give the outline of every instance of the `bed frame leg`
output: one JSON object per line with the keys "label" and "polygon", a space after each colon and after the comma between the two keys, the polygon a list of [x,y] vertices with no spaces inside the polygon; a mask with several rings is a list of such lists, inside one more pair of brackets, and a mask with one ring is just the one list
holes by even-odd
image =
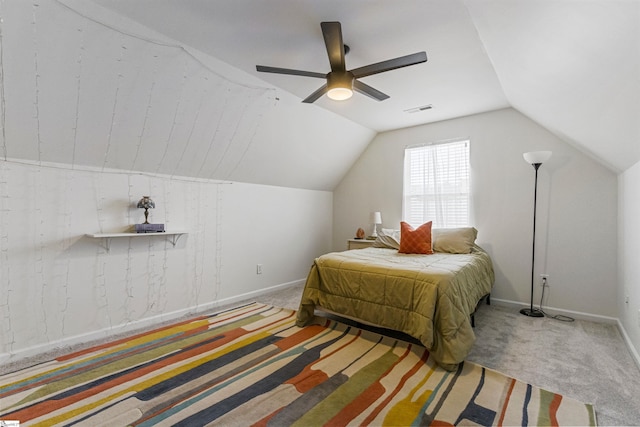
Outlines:
{"label": "bed frame leg", "polygon": [[472,328],[475,328],[475,313],[480,306],[481,301],[482,303],[482,299],[486,299],[486,304],[489,305],[491,304],[490,299],[490,294],[491,293],[487,294],[481,298],[476,307],[476,310],[470,315],[470,319]]}

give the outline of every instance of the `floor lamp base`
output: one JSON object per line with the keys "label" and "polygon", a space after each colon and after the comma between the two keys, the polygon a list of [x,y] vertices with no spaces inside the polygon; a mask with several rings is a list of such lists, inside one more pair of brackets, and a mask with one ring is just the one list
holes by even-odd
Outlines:
{"label": "floor lamp base", "polygon": [[544,317],[544,314],[540,311],[539,310],[526,308],[527,309],[521,309],[520,312],[522,314],[531,317]]}

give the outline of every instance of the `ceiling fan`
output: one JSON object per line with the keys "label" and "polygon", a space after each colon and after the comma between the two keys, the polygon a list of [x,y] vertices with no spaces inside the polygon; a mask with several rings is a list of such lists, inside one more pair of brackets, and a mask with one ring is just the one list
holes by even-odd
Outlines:
{"label": "ceiling fan", "polygon": [[294,75],[326,79],[326,84],[321,87],[306,98],[301,102],[312,103],[326,93],[333,100],[345,100],[352,96],[353,90],[379,101],[389,98],[386,94],[358,80],[360,78],[420,63],[427,62],[427,57],[424,51],[376,63],[350,70],[346,70],[345,59],[345,54],[348,50],[348,46],[344,45],[340,22],[320,22],[328,55],[331,71],[325,74],[321,73],[274,67],[257,65],[256,69],[260,72]]}

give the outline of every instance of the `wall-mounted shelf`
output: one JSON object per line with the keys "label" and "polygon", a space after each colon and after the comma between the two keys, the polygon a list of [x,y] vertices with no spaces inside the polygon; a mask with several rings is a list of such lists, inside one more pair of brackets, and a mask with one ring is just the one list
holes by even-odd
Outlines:
{"label": "wall-mounted shelf", "polygon": [[174,247],[181,236],[188,233],[185,231],[165,231],[167,232],[145,233],[104,233],[86,234],[86,236],[91,238],[100,239],[104,242],[104,247],[108,253],[110,250],[111,238],[122,238],[127,237],[131,238],[146,237],[165,237]]}

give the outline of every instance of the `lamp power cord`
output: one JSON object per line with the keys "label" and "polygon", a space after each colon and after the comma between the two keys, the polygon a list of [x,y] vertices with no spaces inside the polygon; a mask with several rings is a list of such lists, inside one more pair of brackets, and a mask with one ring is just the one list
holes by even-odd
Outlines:
{"label": "lamp power cord", "polygon": [[546,282],[547,282],[546,278],[543,278],[543,287],[538,311],[540,312],[546,317],[565,322],[571,322],[575,321],[575,319],[569,316],[561,315],[550,315],[545,312],[542,307],[545,291],[545,290],[547,286]]}

